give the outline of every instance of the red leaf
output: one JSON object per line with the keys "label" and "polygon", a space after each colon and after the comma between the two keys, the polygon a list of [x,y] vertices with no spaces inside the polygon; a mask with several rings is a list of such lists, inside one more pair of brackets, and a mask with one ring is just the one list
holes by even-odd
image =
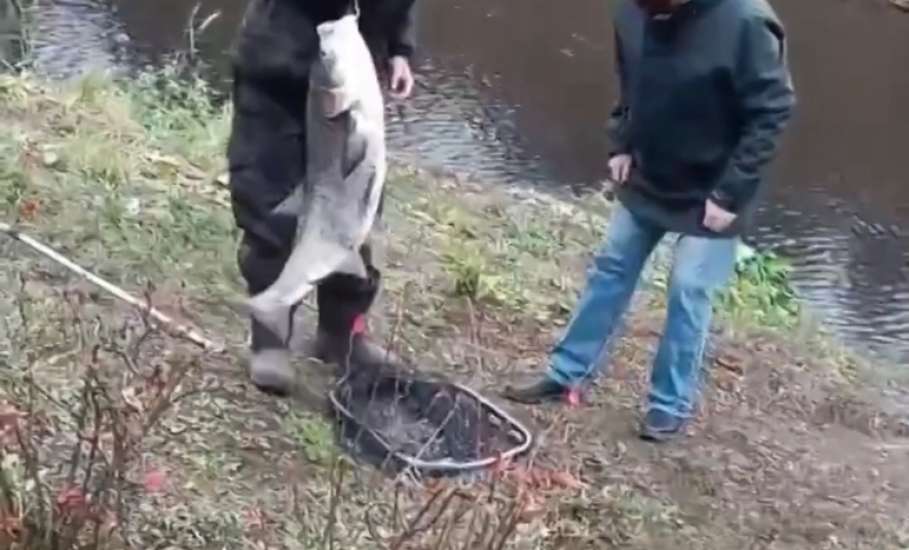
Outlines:
{"label": "red leaf", "polygon": [[13,540],[18,540],[19,537],[22,531],[22,522],[21,518],[4,514],[0,514],[0,532],[2,532],[8,537]]}
{"label": "red leaf", "polygon": [[495,462],[492,464],[491,469],[493,476],[497,479],[501,479],[506,473],[509,469],[510,465],[510,460],[503,457],[502,452],[497,450]]}
{"label": "red leaf", "polygon": [[264,530],[266,518],[262,510],[258,508],[245,510],[244,517],[247,530]]}
{"label": "red leaf", "polygon": [[143,485],[146,491],[150,493],[164,492],[167,479],[166,473],[158,469],[153,469],[146,472],[143,479]]}
{"label": "red leaf", "polygon": [[25,200],[20,204],[19,209],[19,213],[21,218],[27,220],[33,220],[36,216],[39,209],[40,203],[35,200]]}
{"label": "red leaf", "polygon": [[19,425],[19,420],[26,416],[12,405],[5,403],[0,406],[0,446],[6,446],[14,441],[14,435]]}
{"label": "red leaf", "polygon": [[554,471],[550,473],[550,478],[554,485],[560,486],[564,488],[573,489],[578,489],[582,487],[582,483],[574,476],[568,472]]}
{"label": "red leaf", "polygon": [[77,487],[73,487],[59,492],[56,499],[56,503],[61,513],[65,515],[76,512],[80,515],[87,511],[87,501],[85,495],[81,489]]}

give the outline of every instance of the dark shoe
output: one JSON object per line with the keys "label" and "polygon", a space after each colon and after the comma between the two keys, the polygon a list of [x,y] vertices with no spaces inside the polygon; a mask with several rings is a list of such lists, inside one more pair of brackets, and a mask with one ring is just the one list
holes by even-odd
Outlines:
{"label": "dark shoe", "polygon": [[503,392],[503,397],[513,401],[525,404],[540,404],[546,402],[557,401],[563,398],[568,390],[565,386],[548,378],[544,379],[530,385],[522,387],[517,387],[507,386]]}
{"label": "dark shoe", "polygon": [[658,442],[664,442],[675,438],[683,434],[686,423],[686,419],[675,416],[658,409],[650,409],[646,415],[641,433],[642,439]]}
{"label": "dark shoe", "polygon": [[295,374],[291,364],[290,351],[282,340],[259,322],[253,319],[250,367],[250,378],[254,385],[261,391],[268,394],[284,397],[291,393],[295,380]]}
{"label": "dark shoe", "polygon": [[400,361],[394,354],[372,341],[367,334],[366,317],[379,291],[381,276],[380,272],[372,266],[367,266],[369,277],[365,279],[345,274],[334,275],[320,284],[317,291],[318,323],[315,342],[312,348],[313,355],[323,361],[333,363],[343,368],[350,364],[378,367]]}

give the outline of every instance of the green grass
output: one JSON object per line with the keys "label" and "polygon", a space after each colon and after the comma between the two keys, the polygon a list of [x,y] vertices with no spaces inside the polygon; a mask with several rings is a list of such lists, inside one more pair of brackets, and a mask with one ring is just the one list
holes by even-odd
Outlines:
{"label": "green grass", "polygon": [[[143,280],[161,284],[179,272],[196,298],[220,299],[232,293],[237,280],[234,270],[237,232],[218,179],[224,170],[224,145],[229,112],[213,108],[203,88],[190,87],[179,104],[177,98],[162,99],[163,92],[150,92],[152,84],[122,85],[91,75],[74,84],[42,93],[43,87],[30,80],[8,79],[0,85],[0,96],[6,96],[11,124],[0,132],[0,170],[5,183],[0,194],[0,215],[7,220],[17,220],[24,204],[37,203],[36,221],[22,220],[26,228],[37,223],[48,230],[50,239],[65,250],[79,249],[82,261],[117,283],[141,285]],[[189,191],[212,200],[187,200]]]}
{"label": "green grass", "polygon": [[338,455],[338,450],[335,444],[335,436],[332,426],[323,418],[309,413],[293,412],[286,419],[284,429],[299,446],[303,451],[308,460],[318,465],[326,467],[331,465],[334,460]]}
{"label": "green grass", "polygon": [[[732,278],[717,294],[714,300],[714,309],[720,316],[719,322],[778,330],[791,330],[802,322],[803,310],[792,287],[790,277],[792,268],[789,262],[772,251],[764,251],[746,255],[737,260]],[[651,295],[651,303],[656,307],[664,307],[669,276],[668,265],[658,265],[650,282],[657,292]]]}
{"label": "green grass", "polygon": [[760,252],[738,263],[733,283],[719,298],[719,305],[732,317],[745,318],[755,324],[768,327],[787,329],[794,327],[800,319],[801,308],[790,282],[791,264],[773,252]]}

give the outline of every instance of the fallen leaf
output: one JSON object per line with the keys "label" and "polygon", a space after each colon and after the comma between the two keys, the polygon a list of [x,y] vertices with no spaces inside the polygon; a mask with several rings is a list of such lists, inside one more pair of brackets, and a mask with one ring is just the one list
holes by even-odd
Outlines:
{"label": "fallen leaf", "polygon": [[580,489],[584,485],[575,476],[567,472],[559,471],[554,471],[550,473],[550,478],[554,485],[570,489]]}
{"label": "fallen leaf", "polygon": [[255,508],[251,509],[247,509],[244,515],[247,530],[263,530],[265,527],[265,516],[263,512],[260,508]]}
{"label": "fallen leaf", "polygon": [[61,515],[68,516],[76,516],[80,517],[85,515],[88,511],[88,503],[85,495],[81,489],[77,487],[73,487],[59,492],[56,499],[56,504]]}
{"label": "fallen leaf", "polygon": [[166,473],[159,469],[151,469],[146,472],[143,478],[143,486],[148,493],[160,493],[164,491],[167,479]]}
{"label": "fallen leaf", "polygon": [[521,510],[518,516],[519,521],[523,523],[527,523],[542,515],[545,511],[545,509],[541,503],[531,494],[525,494],[522,500],[523,500]]}
{"label": "fallen leaf", "polygon": [[501,479],[505,474],[510,466],[510,460],[504,458],[500,450],[496,455],[496,459],[491,468],[494,478]]}
{"label": "fallen leaf", "polygon": [[718,355],[715,360],[716,364],[729,371],[739,375],[743,374],[745,370],[744,365],[746,359],[739,355],[729,352],[725,352],[725,353]]}
{"label": "fallen leaf", "polygon": [[48,168],[56,166],[60,160],[59,155],[52,151],[45,151],[42,155],[42,161],[45,167],[49,167]]}
{"label": "fallen leaf", "polygon": [[19,517],[3,514],[0,518],[0,532],[2,532],[8,537],[14,541],[18,539],[22,531],[22,519]]}
{"label": "fallen leaf", "polygon": [[38,212],[40,208],[40,203],[35,200],[25,200],[21,202],[19,209],[19,214],[21,218],[30,221],[35,219]]}
{"label": "fallen leaf", "polygon": [[144,407],[139,395],[139,389],[134,386],[133,386],[122,389],[121,395],[125,403],[136,411],[140,413],[144,412]]}

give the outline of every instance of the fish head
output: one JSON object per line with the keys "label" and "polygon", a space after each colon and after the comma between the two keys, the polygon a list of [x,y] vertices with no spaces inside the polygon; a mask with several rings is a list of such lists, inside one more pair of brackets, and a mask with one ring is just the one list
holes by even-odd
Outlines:
{"label": "fish head", "polygon": [[357,64],[362,58],[358,50],[362,42],[356,15],[350,14],[337,19],[319,24],[316,28],[319,40],[319,59],[313,66],[311,78],[314,90],[320,97],[319,103],[326,117],[333,118],[350,109],[355,99],[358,70],[363,71]]}

